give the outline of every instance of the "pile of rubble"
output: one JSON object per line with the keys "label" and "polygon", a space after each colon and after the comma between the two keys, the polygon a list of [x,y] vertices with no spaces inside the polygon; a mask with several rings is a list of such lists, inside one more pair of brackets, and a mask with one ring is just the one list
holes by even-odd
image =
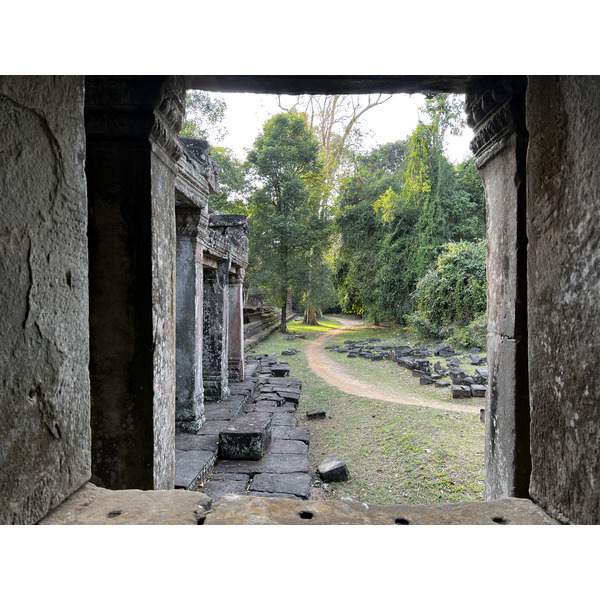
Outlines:
{"label": "pile of rubble", "polygon": [[[475,347],[462,356],[449,345],[444,345],[433,350],[426,347],[396,346],[377,345],[381,340],[377,338],[368,338],[363,341],[345,340],[342,345],[329,345],[324,348],[333,352],[344,353],[349,358],[361,357],[372,361],[385,360],[392,360],[411,371],[412,375],[419,378],[420,385],[433,385],[438,388],[451,388],[452,398],[484,397],[487,390],[488,378],[488,369],[478,366],[486,362],[485,357],[480,356],[481,349]],[[467,361],[471,366],[476,366],[474,374],[470,374],[461,368],[462,361]],[[433,356],[446,361],[444,366],[440,360],[434,361]]]}

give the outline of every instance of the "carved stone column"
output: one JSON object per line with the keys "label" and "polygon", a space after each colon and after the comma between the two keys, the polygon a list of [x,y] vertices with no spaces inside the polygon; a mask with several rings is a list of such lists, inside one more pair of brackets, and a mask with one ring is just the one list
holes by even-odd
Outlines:
{"label": "carved stone column", "polygon": [[206,235],[208,220],[208,213],[198,208],[177,206],[176,210],[177,232],[176,299],[176,358],[177,370],[176,393],[176,431],[187,433],[197,433],[204,422],[204,397],[202,363],[203,351],[203,242]]}
{"label": "carved stone column", "polygon": [[477,158],[477,166],[485,187],[487,210],[487,231],[488,329],[487,352],[490,382],[486,399],[486,427],[485,450],[486,470],[485,499],[490,500],[511,497],[527,497],[531,467],[529,444],[529,418],[527,310],[526,157],[528,137],[525,127],[525,91],[527,81],[525,77],[489,77],[482,86],[467,95],[468,122],[475,134],[471,147]]}
{"label": "carved stone column", "polygon": [[228,315],[229,311],[228,292],[228,276],[230,265],[230,260],[218,261],[217,268],[204,268],[203,347],[203,370],[204,392],[205,402],[217,402],[229,397],[228,376]]}
{"label": "carved stone column", "polygon": [[86,77],[85,85],[86,173],[88,186],[90,269],[90,358],[92,450],[92,483],[108,488],[166,489],[173,488],[175,411],[175,323],[174,316],[175,248],[174,190],[175,180],[175,163],[181,152],[176,140],[183,116],[185,91],[182,79],[159,77]]}
{"label": "carved stone column", "polygon": [[229,281],[228,291],[229,301],[229,348],[228,365],[229,379],[232,381],[243,381],[245,377],[244,366],[244,341],[243,318],[243,282],[245,271],[241,266],[234,274],[229,274]]}

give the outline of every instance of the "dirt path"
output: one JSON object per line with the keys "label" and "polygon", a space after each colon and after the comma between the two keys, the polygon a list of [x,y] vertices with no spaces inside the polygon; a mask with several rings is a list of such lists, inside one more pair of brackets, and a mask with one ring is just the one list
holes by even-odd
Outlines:
{"label": "dirt path", "polygon": [[328,383],[349,394],[374,399],[408,405],[419,406],[453,412],[479,414],[480,409],[477,407],[454,405],[447,403],[431,401],[425,401],[412,396],[401,394],[390,394],[375,390],[368,384],[354,378],[338,363],[331,358],[323,348],[332,337],[340,335],[345,332],[365,327],[365,325],[357,323],[355,320],[335,317],[335,320],[341,323],[342,327],[325,332],[316,339],[308,344],[306,348],[306,354],[309,365],[312,371]]}

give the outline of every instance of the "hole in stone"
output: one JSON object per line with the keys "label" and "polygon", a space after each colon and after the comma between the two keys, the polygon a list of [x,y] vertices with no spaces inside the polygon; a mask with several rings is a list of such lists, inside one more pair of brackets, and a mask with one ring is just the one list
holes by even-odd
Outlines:
{"label": "hole in stone", "polygon": [[507,522],[504,518],[500,517],[494,517],[493,516],[492,521],[499,524],[506,524]]}
{"label": "hole in stone", "polygon": [[66,272],[66,282],[69,287],[73,286],[72,285],[72,275],[70,270]]}
{"label": "hole in stone", "polygon": [[301,519],[312,519],[314,515],[313,514],[312,512],[308,511],[301,511],[298,513]]}
{"label": "hole in stone", "polygon": [[122,509],[118,509],[116,510],[110,511],[107,515],[108,518],[114,518],[121,515],[123,512],[123,510]]}
{"label": "hole in stone", "polygon": [[396,518],[395,520],[395,524],[403,525],[407,525],[410,524],[409,520],[404,518]]}
{"label": "hole in stone", "polygon": [[202,516],[204,517],[199,517],[197,520],[197,525],[204,525],[206,518],[206,517]]}

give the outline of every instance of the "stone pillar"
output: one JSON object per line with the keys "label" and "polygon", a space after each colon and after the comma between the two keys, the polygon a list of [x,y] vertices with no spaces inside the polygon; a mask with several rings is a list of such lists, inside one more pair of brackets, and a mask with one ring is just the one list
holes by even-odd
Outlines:
{"label": "stone pillar", "polygon": [[490,382],[486,398],[486,427],[485,450],[486,471],[485,500],[491,500],[509,497],[528,497],[531,464],[529,444],[529,422],[527,307],[526,158],[528,138],[525,126],[525,77],[490,77],[484,85],[467,95],[468,122],[475,134],[471,147],[477,158],[477,166],[485,187],[487,210],[487,233],[488,329],[487,352]]}
{"label": "stone pillar", "polygon": [[202,364],[205,402],[217,402],[229,397],[228,378],[228,315],[229,311],[228,292],[228,277],[230,265],[230,260],[217,262],[217,268],[204,268],[203,353],[203,360]]}
{"label": "stone pillar", "polygon": [[245,270],[239,266],[235,274],[229,274],[229,341],[228,372],[230,381],[243,381],[245,377],[244,366],[244,345],[243,312],[243,282]]}
{"label": "stone pillar", "polygon": [[197,433],[204,422],[204,398],[202,366],[203,346],[203,240],[206,235],[208,220],[208,213],[199,208],[185,207],[176,207],[177,233],[176,296],[176,366],[177,370],[176,393],[176,431],[187,433]]}
{"label": "stone pillar", "polygon": [[85,78],[86,166],[89,206],[90,302],[90,358],[92,449],[92,483],[108,488],[167,489],[173,487],[175,414],[175,326],[174,303],[175,269],[175,220],[174,216],[175,162],[182,153],[176,138],[183,116],[185,91],[181,79],[160,77],[99,77]]}

